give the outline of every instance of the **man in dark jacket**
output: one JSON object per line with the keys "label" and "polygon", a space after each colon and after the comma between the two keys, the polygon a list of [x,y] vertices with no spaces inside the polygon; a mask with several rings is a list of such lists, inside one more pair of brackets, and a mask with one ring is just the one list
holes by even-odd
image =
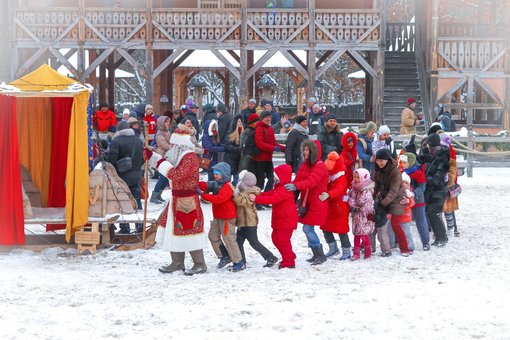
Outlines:
{"label": "man in dark jacket", "polygon": [[200,127],[198,119],[198,115],[199,109],[195,104],[192,104],[189,111],[187,111],[186,118],[191,120],[192,123],[196,133],[195,137],[198,141],[199,138],[200,132]]}
{"label": "man in dark jacket", "polygon": [[292,165],[292,172],[296,174],[301,164],[301,145],[303,141],[309,138],[308,122],[304,115],[299,115],[296,119],[296,121],[292,129],[289,133],[287,137],[285,152],[285,158],[286,164]]}
{"label": "man in dark jacket", "polygon": [[225,144],[227,143],[228,135],[231,130],[231,125],[232,117],[228,112],[226,106],[223,104],[218,104],[216,108],[217,117],[218,125],[218,133],[220,137],[220,142],[221,144]]}
{"label": "man in dark jacket", "polygon": [[322,155],[322,161],[326,160],[329,153],[334,151],[340,154],[342,149],[341,139],[343,135],[340,129],[340,124],[337,124],[336,116],[330,115],[327,121],[319,132],[317,138],[317,139],[321,144],[323,152]]}
{"label": "man in dark jacket", "polygon": [[[113,138],[108,152],[107,161],[111,163],[117,170],[119,176],[128,186],[138,205],[138,209],[142,209],[140,194],[140,184],[143,172],[142,173],[143,157],[143,143],[135,134],[134,130],[129,128],[129,124],[126,122],[120,122],[117,126],[117,131]],[[124,172],[119,172],[117,162],[121,159],[126,157],[131,157],[132,163],[132,168]],[[129,224],[120,224],[120,233],[130,233]],[[142,223],[137,223],[136,226],[137,232],[141,232],[142,227]]]}
{"label": "man in dark jacket", "polygon": [[248,107],[246,108],[241,111],[241,116],[245,129],[248,125],[248,120],[250,115],[256,113],[256,99],[252,98],[251,98],[248,103]]}
{"label": "man in dark jacket", "polygon": [[255,163],[252,158],[259,154],[260,151],[257,148],[255,142],[255,130],[257,122],[260,120],[258,114],[252,113],[249,117],[247,121],[247,126],[241,135],[241,162],[240,166],[239,171],[246,170],[255,174],[256,170]]}
{"label": "man in dark jacket", "polygon": [[204,116],[202,122],[202,127],[205,134],[207,131],[205,127],[204,126],[206,122],[215,119],[213,120],[217,120],[217,116],[215,108],[212,104],[208,103],[209,104],[205,104],[202,108],[203,113],[204,111]]}
{"label": "man in dark jacket", "polygon": [[327,118],[323,111],[321,111],[320,106],[319,104],[314,104],[312,107],[312,111],[309,115],[308,119],[308,123],[310,131],[310,135],[316,135],[319,131],[322,125],[326,122]]}

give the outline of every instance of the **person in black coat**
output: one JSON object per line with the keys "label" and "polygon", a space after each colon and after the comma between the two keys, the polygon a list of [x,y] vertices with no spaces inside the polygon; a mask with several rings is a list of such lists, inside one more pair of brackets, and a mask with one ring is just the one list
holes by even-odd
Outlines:
{"label": "person in black coat", "polygon": [[224,162],[230,165],[231,170],[231,174],[233,177],[232,184],[237,186],[238,176],[240,171],[241,153],[241,136],[243,132],[243,123],[241,115],[235,116],[232,124],[233,128],[227,138],[227,142],[225,145],[225,153]]}
{"label": "person in black coat", "polygon": [[202,122],[202,127],[205,134],[207,131],[206,127],[205,129],[205,124],[207,121],[216,120],[217,120],[217,114],[215,108],[212,104],[208,103],[209,104],[205,104],[202,108],[203,113],[204,111],[204,116]]}
{"label": "person in black coat", "polygon": [[[143,157],[143,143],[135,134],[134,130],[130,128],[128,122],[120,122],[117,126],[117,131],[112,139],[107,156],[107,161],[109,162],[118,170],[117,162],[121,159],[127,157],[131,157],[132,161],[132,166],[130,170],[120,173],[117,171],[120,178],[126,183],[137,203],[138,209],[142,209],[140,193],[140,184],[143,173],[142,170],[142,166],[144,162]],[[130,233],[129,224],[120,224],[120,233]],[[137,223],[136,226],[137,232],[141,232],[142,225]]]}
{"label": "person in black coat", "polygon": [[301,145],[303,141],[308,139],[309,130],[308,129],[308,121],[304,115],[301,115],[296,118],[296,121],[292,129],[287,136],[287,139],[285,151],[285,158],[286,164],[291,165],[293,173],[296,173],[300,166],[302,162],[301,155]]}
{"label": "person in black coat", "polygon": [[321,143],[322,149],[322,161],[326,160],[329,153],[334,151],[340,154],[342,150],[342,146],[341,141],[343,134],[340,129],[340,124],[337,124],[336,116],[330,115],[328,119],[322,128],[319,132],[317,136],[317,140]]}
{"label": "person in black coat", "polygon": [[248,103],[248,107],[246,108],[241,111],[241,116],[245,129],[248,125],[248,120],[250,115],[256,113],[256,109],[257,103],[256,99],[252,98],[251,98]]}
{"label": "person in black coat", "polygon": [[435,241],[431,244],[440,247],[445,246],[448,240],[445,227],[442,218],[442,211],[447,192],[447,176],[449,169],[449,165],[450,153],[448,149],[440,144],[440,136],[434,133],[428,136],[426,144],[421,150],[419,158],[420,163],[424,165],[426,178],[426,188],[424,193],[426,205],[426,213],[427,221],[435,236]]}
{"label": "person in black coat", "polygon": [[199,107],[194,104],[192,104],[189,111],[188,110],[185,119],[190,119],[195,129],[195,137],[198,141],[201,130],[200,132],[200,126],[198,118],[198,113]]}
{"label": "person in black coat", "polygon": [[314,104],[312,107],[312,113],[311,111],[308,117],[308,124],[310,131],[310,135],[317,135],[323,125],[327,120],[327,116],[324,113],[320,108],[319,104]]}
{"label": "person in black coat", "polygon": [[220,143],[222,144],[226,144],[229,133],[231,130],[231,124],[232,118],[231,114],[228,113],[226,106],[222,104],[218,104],[216,108],[217,117],[218,125],[218,133],[220,137]]}
{"label": "person in black coat", "polygon": [[242,133],[240,138],[241,152],[241,161],[239,171],[246,170],[250,172],[255,173],[256,169],[255,167],[255,163],[252,158],[260,152],[255,143],[255,139],[254,135],[257,122],[261,119],[259,117],[256,113],[252,113],[249,117],[247,121],[247,126]]}

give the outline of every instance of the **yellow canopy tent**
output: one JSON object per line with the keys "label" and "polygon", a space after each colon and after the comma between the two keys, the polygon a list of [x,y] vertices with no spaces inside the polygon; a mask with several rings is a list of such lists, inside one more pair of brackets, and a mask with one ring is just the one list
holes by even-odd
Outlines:
{"label": "yellow canopy tent", "polygon": [[[47,203],[52,193],[52,188],[49,174],[52,160],[55,156],[67,158],[65,172],[65,203],[66,237],[67,243],[76,230],[88,222],[89,173],[88,154],[88,138],[87,111],[91,89],[71,79],[60,74],[47,65],[42,65],[38,69],[7,85],[0,86],[0,96],[5,102],[10,101],[11,104],[0,106],[0,124],[7,117],[14,115],[16,119],[15,123],[17,135],[18,145],[19,157],[19,165],[23,165],[31,174],[34,184],[40,189],[43,206]],[[64,131],[66,138],[68,134],[67,155],[59,155],[55,145],[59,138],[55,131],[55,124],[57,119],[55,106],[62,101],[55,101],[56,98],[67,98],[67,109],[66,118],[70,118],[68,131]],[[23,243],[18,240],[0,240],[1,244]],[[60,105],[60,111],[65,110],[64,106]],[[9,199],[3,196],[2,201]],[[0,226],[2,230],[8,227]],[[67,129],[67,122],[64,128]]]}

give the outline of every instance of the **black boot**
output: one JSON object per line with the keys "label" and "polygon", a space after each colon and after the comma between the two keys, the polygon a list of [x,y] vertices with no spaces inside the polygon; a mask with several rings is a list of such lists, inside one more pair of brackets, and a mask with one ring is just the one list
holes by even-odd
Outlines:
{"label": "black boot", "polygon": [[318,265],[323,263],[327,261],[327,257],[325,255],[323,251],[322,245],[321,245],[318,247],[312,248],[312,252],[313,251],[315,256],[315,260],[310,264],[314,265]]}
{"label": "black boot", "polygon": [[311,248],[313,255],[312,257],[306,260],[307,262],[312,263],[316,260],[316,255],[314,249],[315,248]]}
{"label": "black boot", "polygon": [[120,229],[118,233],[119,234],[129,234],[130,232],[130,227],[128,223],[120,223],[119,225]]}
{"label": "black boot", "polygon": [[217,266],[218,268],[222,268],[226,266],[228,264],[232,262],[230,257],[226,248],[222,243],[219,247],[219,249],[221,253],[222,257],[221,255],[220,261]]}
{"label": "black boot", "polygon": [[165,202],[161,200],[160,200],[158,196],[162,193],[158,191],[153,191],[150,198],[150,202],[156,204],[161,204]]}

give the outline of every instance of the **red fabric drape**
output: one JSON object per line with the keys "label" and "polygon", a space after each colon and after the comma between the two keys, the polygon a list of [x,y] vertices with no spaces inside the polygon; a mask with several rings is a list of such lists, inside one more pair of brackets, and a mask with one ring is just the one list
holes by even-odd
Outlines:
{"label": "red fabric drape", "polygon": [[25,240],[24,231],[24,222],[21,183],[20,169],[16,120],[16,98],[11,96],[0,95],[0,189],[0,244],[5,245],[24,244]]}
{"label": "red fabric drape", "polygon": [[[62,97],[62,98],[51,98],[52,108],[52,133],[51,156],[50,174],[49,178],[48,207],[65,207],[66,203],[66,191],[65,187],[66,179],[67,163],[70,121],[73,101],[73,98]],[[65,229],[65,225],[47,225],[47,231],[61,229]]]}

